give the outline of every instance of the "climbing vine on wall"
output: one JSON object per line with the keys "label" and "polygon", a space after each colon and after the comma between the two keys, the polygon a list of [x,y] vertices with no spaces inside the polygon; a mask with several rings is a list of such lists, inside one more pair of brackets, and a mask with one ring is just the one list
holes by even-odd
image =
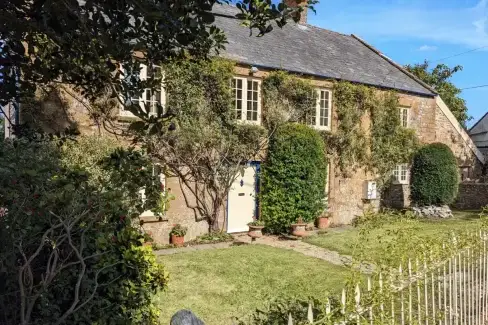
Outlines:
{"label": "climbing vine on wall", "polygon": [[263,80],[262,85],[264,105],[266,112],[264,119],[265,126],[270,130],[274,130],[278,126],[286,122],[296,122],[307,123],[315,110],[316,96],[315,88],[309,80],[305,80],[294,75],[289,74],[283,71],[273,71]]}
{"label": "climbing vine on wall", "polygon": [[379,92],[371,87],[343,82],[337,82],[334,87],[334,106],[338,121],[337,128],[332,132],[324,132],[329,153],[333,156],[342,176],[346,177],[359,168],[365,166],[367,170],[376,175],[380,186],[388,182],[392,170],[397,164],[409,162],[417,147],[418,141],[414,131],[400,126],[398,95],[391,91]]}
{"label": "climbing vine on wall", "polygon": [[371,159],[370,170],[376,174],[380,185],[388,183],[391,178],[391,172],[396,165],[404,163],[409,163],[418,146],[418,139],[413,129],[402,127],[400,123],[400,119],[398,97],[396,93],[390,91],[378,95],[378,105],[372,106],[371,114],[372,118],[371,133]]}

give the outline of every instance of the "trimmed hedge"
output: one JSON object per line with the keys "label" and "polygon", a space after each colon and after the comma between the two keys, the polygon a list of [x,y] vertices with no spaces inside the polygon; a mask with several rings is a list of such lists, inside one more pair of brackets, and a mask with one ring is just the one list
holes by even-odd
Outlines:
{"label": "trimmed hedge", "polygon": [[261,201],[261,213],[267,230],[276,233],[288,231],[291,224],[297,221],[300,217],[307,222],[314,220],[324,210],[325,185],[327,169],[327,163],[325,155],[325,143],[316,130],[305,125],[299,124],[284,124],[278,128],[270,140],[267,161],[263,164]]}
{"label": "trimmed hedge", "polygon": [[411,171],[411,198],[412,202],[418,205],[440,205],[449,204],[453,202],[457,196],[459,181],[459,173],[455,156],[447,145],[440,143],[433,143],[423,147],[415,154]]}

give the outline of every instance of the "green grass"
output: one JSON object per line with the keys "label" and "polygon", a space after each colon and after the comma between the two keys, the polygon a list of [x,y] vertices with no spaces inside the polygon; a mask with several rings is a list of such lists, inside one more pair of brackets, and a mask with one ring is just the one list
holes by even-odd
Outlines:
{"label": "green grass", "polygon": [[473,230],[477,229],[480,223],[479,212],[475,211],[453,211],[454,218],[442,220],[419,220],[421,221],[402,220],[384,225],[374,229],[366,235],[369,240],[365,241],[364,237],[360,237],[358,228],[336,229],[332,228],[325,233],[307,238],[305,241],[314,245],[336,251],[345,255],[355,255],[358,249],[370,252],[380,252],[380,246],[384,245],[390,239],[397,238],[390,234],[400,229],[414,229],[415,235],[422,237],[432,237],[447,236],[452,230],[456,231]]}
{"label": "green grass", "polygon": [[292,251],[259,245],[247,245],[223,249],[184,253],[168,256],[162,256],[158,259],[166,268],[170,275],[169,289],[158,297],[158,302],[161,312],[161,323],[169,324],[170,317],[177,311],[184,308],[192,310],[207,324],[217,325],[232,324],[231,317],[236,316],[241,317],[264,305],[270,299],[290,296],[326,298],[327,293],[337,293],[343,286],[347,270],[318,259],[306,256]]}

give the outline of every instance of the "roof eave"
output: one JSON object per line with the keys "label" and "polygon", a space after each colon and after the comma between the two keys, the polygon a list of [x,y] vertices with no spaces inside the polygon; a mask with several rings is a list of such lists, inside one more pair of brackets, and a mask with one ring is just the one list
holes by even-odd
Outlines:
{"label": "roof eave", "polygon": [[272,70],[283,70],[287,71],[291,73],[298,74],[326,79],[334,80],[339,81],[345,81],[357,84],[361,84],[382,89],[395,90],[406,94],[410,94],[418,96],[433,98],[437,95],[434,93],[423,93],[410,90],[403,89],[387,86],[375,84],[361,82],[347,79],[334,77],[323,74],[316,74],[307,72],[284,69],[279,67],[262,65],[249,62],[241,60],[229,59],[236,62],[239,64],[245,65],[254,66],[258,68],[262,68]]}

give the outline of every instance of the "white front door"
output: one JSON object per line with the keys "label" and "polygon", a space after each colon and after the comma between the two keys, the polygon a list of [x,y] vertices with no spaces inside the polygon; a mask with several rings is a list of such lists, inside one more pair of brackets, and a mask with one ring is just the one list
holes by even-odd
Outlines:
{"label": "white front door", "polygon": [[238,176],[234,182],[229,192],[227,206],[228,211],[227,233],[243,232],[248,230],[247,224],[253,221],[253,216],[255,216],[257,204],[256,203],[257,171],[259,165],[254,164],[245,166],[243,173]]}

